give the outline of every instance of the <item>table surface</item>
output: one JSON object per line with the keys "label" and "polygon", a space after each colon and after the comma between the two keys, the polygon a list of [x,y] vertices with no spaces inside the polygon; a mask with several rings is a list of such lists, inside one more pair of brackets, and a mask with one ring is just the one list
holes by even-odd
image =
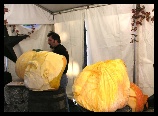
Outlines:
{"label": "table surface", "polygon": [[11,82],[6,85],[10,86],[24,86],[24,82]]}

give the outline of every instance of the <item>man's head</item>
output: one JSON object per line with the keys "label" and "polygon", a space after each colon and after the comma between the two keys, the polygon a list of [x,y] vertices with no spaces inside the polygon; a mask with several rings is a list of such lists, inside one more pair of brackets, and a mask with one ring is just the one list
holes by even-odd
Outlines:
{"label": "man's head", "polygon": [[60,36],[56,33],[52,31],[50,31],[47,36],[48,38],[48,43],[52,49],[53,48],[57,46],[57,45],[61,43]]}

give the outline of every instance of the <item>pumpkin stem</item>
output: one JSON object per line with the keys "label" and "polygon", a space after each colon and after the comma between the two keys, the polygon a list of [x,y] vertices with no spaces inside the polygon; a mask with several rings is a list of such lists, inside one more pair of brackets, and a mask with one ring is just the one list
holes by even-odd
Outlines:
{"label": "pumpkin stem", "polygon": [[34,51],[39,52],[44,50],[38,49],[34,49],[31,51]]}

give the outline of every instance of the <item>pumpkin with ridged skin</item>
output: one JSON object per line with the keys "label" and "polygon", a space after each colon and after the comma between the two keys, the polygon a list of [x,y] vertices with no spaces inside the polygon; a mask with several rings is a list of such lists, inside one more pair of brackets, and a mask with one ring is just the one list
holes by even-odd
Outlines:
{"label": "pumpkin with ridged skin", "polygon": [[131,82],[130,85],[130,94],[128,104],[132,109],[132,112],[142,112],[144,108],[144,105],[148,105],[147,104],[148,95],[144,95],[141,89],[135,84]]}
{"label": "pumpkin with ridged skin", "polygon": [[91,65],[85,67],[80,74],[76,77],[72,88],[74,96],[74,98],[79,105],[86,109],[90,111],[99,112],[113,112],[126,106],[128,101],[130,90],[130,82],[128,76],[127,70],[123,60],[119,59],[114,59],[116,60],[111,60],[101,61]]}
{"label": "pumpkin with ridged skin", "polygon": [[[56,90],[59,88],[60,84],[60,80],[67,63],[66,57],[62,55],[57,54],[52,52],[45,51],[41,51],[35,52],[37,51],[33,51],[31,52],[30,51],[23,53],[17,60],[16,69],[17,75],[21,70],[24,74],[23,73],[24,77],[23,76],[25,86],[32,90],[40,91],[47,90]],[[21,75],[20,77],[22,77]],[[26,62],[23,62],[24,61]],[[24,68],[21,68],[22,67]]]}

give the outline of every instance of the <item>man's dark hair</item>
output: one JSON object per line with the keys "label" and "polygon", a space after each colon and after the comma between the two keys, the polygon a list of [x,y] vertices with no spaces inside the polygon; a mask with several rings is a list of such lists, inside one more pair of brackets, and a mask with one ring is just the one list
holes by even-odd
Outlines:
{"label": "man's dark hair", "polygon": [[53,39],[58,41],[58,43],[61,43],[60,36],[56,33],[52,31],[50,31],[47,36],[48,37],[50,37],[50,35]]}

